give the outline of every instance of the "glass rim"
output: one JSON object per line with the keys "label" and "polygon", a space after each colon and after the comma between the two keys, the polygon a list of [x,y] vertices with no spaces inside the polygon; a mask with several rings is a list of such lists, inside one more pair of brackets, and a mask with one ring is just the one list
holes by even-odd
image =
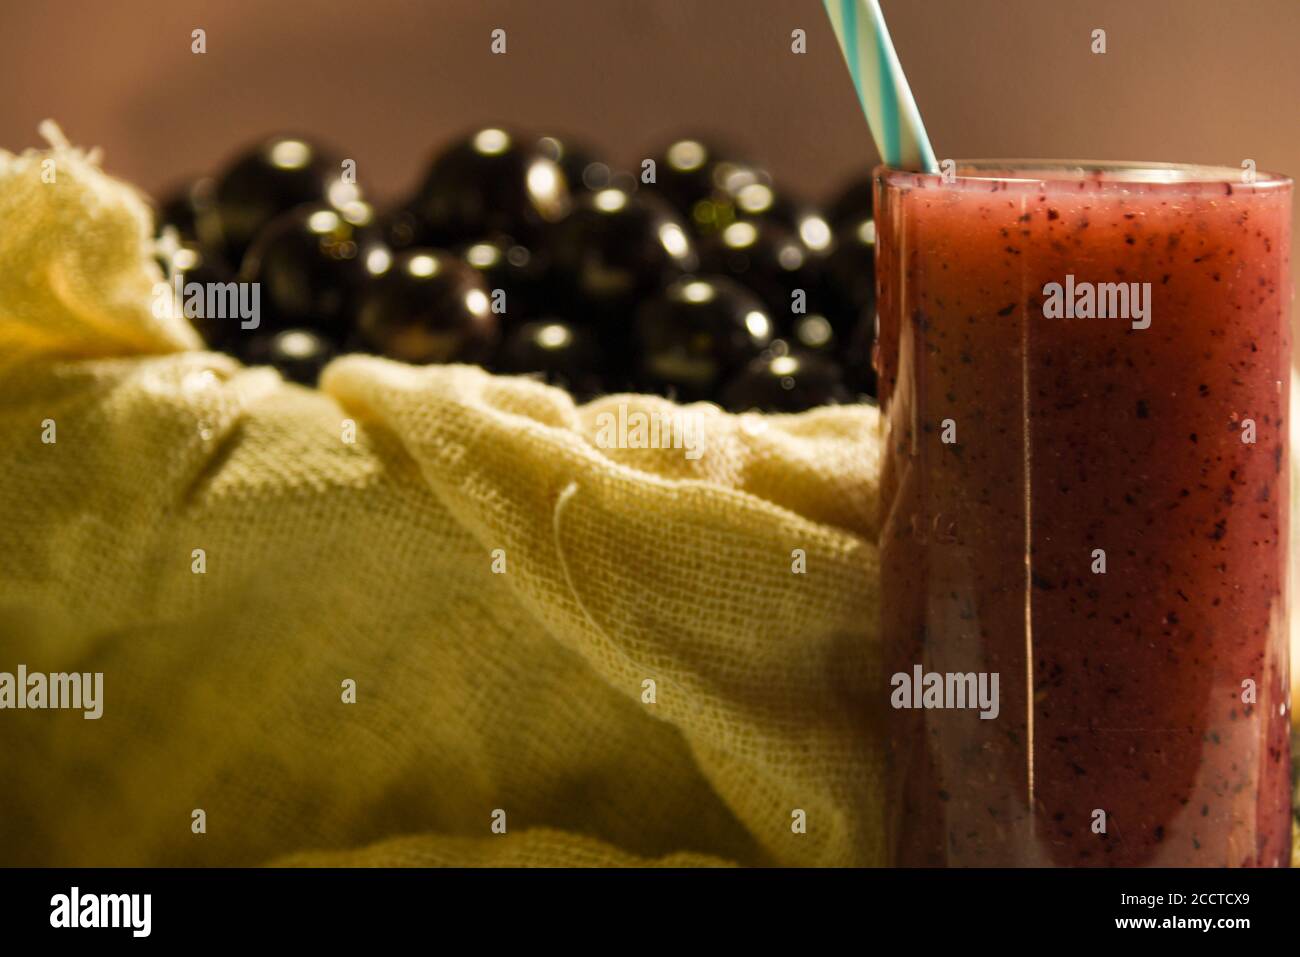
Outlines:
{"label": "glass rim", "polygon": [[1138,187],[1142,188],[1239,187],[1245,190],[1284,189],[1293,185],[1292,179],[1282,174],[1256,170],[1252,182],[1242,179],[1246,168],[1198,164],[1096,160],[1062,160],[994,158],[990,159],[954,159],[956,174],[949,183],[944,183],[942,174],[907,170],[881,163],[873,171],[873,177],[889,186],[913,184],[917,186],[960,185],[1004,189],[1012,185],[1057,186],[1065,185],[1076,186],[1082,181],[1110,188]]}

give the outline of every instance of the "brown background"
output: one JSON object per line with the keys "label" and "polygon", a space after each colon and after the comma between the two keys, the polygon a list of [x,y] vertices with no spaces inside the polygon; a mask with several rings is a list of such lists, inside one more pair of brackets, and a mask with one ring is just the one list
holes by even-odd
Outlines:
{"label": "brown background", "polygon": [[[717,131],[769,166],[780,180],[817,198],[873,164],[876,155],[819,0],[317,0],[313,2],[154,0],[109,3],[45,0],[27,4],[5,2],[0,17],[0,50],[5,92],[0,98],[0,146],[10,149],[35,144],[37,121],[53,116],[75,142],[104,147],[108,169],[154,191],[192,172],[211,170],[252,136],[286,128],[324,136],[358,161],[360,177],[376,195],[396,195],[412,185],[437,143],[485,120],[584,135],[619,164],[629,165],[684,128]],[[1264,170],[1300,174],[1300,0],[884,0],[885,11],[939,156],[1053,156],[1239,164],[1249,156]],[[508,30],[508,54],[489,55],[489,32],[496,26]],[[790,31],[800,26],[809,34],[807,55],[790,53]],[[207,29],[208,53],[190,53],[190,30]],[[1090,53],[1090,31],[1107,29],[1108,53]]]}

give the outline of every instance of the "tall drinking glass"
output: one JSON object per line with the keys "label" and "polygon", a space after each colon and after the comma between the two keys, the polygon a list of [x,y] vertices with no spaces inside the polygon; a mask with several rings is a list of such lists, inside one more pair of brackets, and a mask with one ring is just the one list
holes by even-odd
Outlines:
{"label": "tall drinking glass", "polygon": [[963,162],[947,176],[876,170],[879,394],[889,429],[882,501],[883,632],[893,679],[890,716],[890,819],[893,863],[923,865],[1050,865],[1279,866],[1289,863],[1287,610],[1290,179],[1228,168],[1064,162]]}

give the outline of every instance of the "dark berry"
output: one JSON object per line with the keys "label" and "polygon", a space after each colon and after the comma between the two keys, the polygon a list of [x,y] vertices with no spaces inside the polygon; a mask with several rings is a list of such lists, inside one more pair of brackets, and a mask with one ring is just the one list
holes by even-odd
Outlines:
{"label": "dark berry", "polygon": [[827,219],[833,232],[837,232],[864,219],[872,219],[874,214],[872,177],[867,176],[857,178],[848,183],[827,207]]}
{"label": "dark berry", "polygon": [[379,245],[367,253],[364,261],[370,278],[361,289],[356,317],[360,344],[395,359],[412,363],[483,362],[490,355],[498,334],[498,324],[490,308],[488,291],[478,273],[453,254],[418,248],[392,254]]}
{"label": "dark berry", "polygon": [[830,225],[819,209],[807,202],[760,180],[740,186],[733,194],[737,218],[754,220],[765,219],[775,220],[796,236],[808,252],[815,257],[828,254],[832,246],[832,233]]}
{"label": "dark berry", "polygon": [[815,206],[774,184],[771,175],[760,167],[750,164],[731,162],[720,162],[715,165],[710,175],[711,190],[694,200],[687,212],[690,225],[695,233],[702,237],[715,234],[739,219],[775,219],[799,236],[813,253],[830,249],[831,230],[823,215]]}
{"label": "dark berry", "polygon": [[278,332],[257,334],[248,340],[242,351],[242,358],[248,365],[270,365],[277,369],[285,378],[303,385],[315,385],[320,370],[335,355],[335,347],[326,339],[309,329],[286,329]]}
{"label": "dark berry", "polygon": [[448,246],[501,232],[526,242],[534,239],[546,223],[560,219],[568,207],[569,191],[561,168],[541,151],[536,142],[498,128],[484,128],[453,144],[435,159],[413,204],[426,230],[425,241]]}
{"label": "dark berry", "polygon": [[854,325],[864,316],[874,316],[876,292],[875,253],[875,223],[868,217],[849,222],[836,233],[834,248],[826,260],[823,272],[827,307],[835,313],[837,328],[844,330]]}
{"label": "dark berry", "polygon": [[799,312],[811,312],[817,307],[819,263],[793,230],[774,218],[738,219],[719,233],[701,241],[701,259],[705,270],[732,277],[757,293],[767,306],[779,327],[784,330]]}
{"label": "dark berry", "polygon": [[878,396],[875,363],[876,318],[873,312],[862,314],[856,325],[840,338],[837,352],[846,385],[851,391],[859,395]]}
{"label": "dark berry", "polygon": [[539,151],[558,165],[563,172],[569,189],[575,193],[584,190],[595,191],[609,187],[614,175],[608,165],[597,158],[593,150],[580,143],[567,138],[545,136],[536,141]]}
{"label": "dark berry", "polygon": [[741,202],[742,195],[750,203],[755,196],[766,196],[770,201],[773,196],[770,185],[770,178],[765,171],[749,165],[727,162],[714,165],[710,175],[711,186],[708,192],[695,199],[684,213],[694,234],[702,238],[712,236],[746,215]]}
{"label": "dark berry", "polygon": [[342,341],[350,324],[357,289],[366,276],[361,261],[361,231],[372,221],[369,206],[357,200],[340,210],[326,205],[304,205],[280,215],[262,230],[245,258],[240,274],[241,281],[259,283],[263,331],[272,332],[289,328],[310,328],[335,341]]}
{"label": "dark berry", "polygon": [[482,276],[489,293],[493,311],[503,323],[516,325],[525,317],[538,315],[545,304],[546,291],[544,285],[546,270],[544,261],[527,247],[508,237],[500,236],[471,243],[457,249],[458,254]]}
{"label": "dark berry", "polygon": [[577,311],[571,314],[576,322],[593,313],[610,317],[617,323],[626,324],[637,301],[698,265],[694,248],[683,224],[663,201],[643,193],[630,194],[615,188],[581,196],[568,216],[553,229],[549,246],[552,272],[558,293]]}
{"label": "dark berry", "polygon": [[712,398],[720,385],[762,352],[771,340],[771,322],[760,300],[749,291],[733,281],[721,277],[687,278],[674,282],[659,295],[644,302],[638,311],[636,323],[636,351],[639,367],[639,380],[644,388],[668,393],[685,402]]}
{"label": "dark berry", "polygon": [[216,219],[216,181],[206,177],[191,181],[168,194],[157,204],[156,231],[159,236],[168,226],[175,230],[181,243],[199,244],[213,250],[219,250],[221,245],[219,224]]}
{"label": "dark berry", "polygon": [[760,173],[730,158],[724,148],[700,138],[687,138],[676,140],[655,156],[655,183],[647,186],[666,199],[686,221],[693,221],[698,203],[711,201],[719,192],[738,187]]}
{"label": "dark berry", "polygon": [[403,206],[389,210],[378,217],[372,227],[373,235],[391,250],[398,251],[426,244],[424,229],[419,217],[412,208]]}
{"label": "dark berry", "polygon": [[821,312],[794,316],[790,326],[790,337],[792,344],[806,351],[834,354],[839,350],[841,344],[833,323]]}
{"label": "dark berry", "polygon": [[825,355],[774,348],[766,354],[754,360],[728,383],[722,391],[722,404],[733,412],[756,411],[782,413],[799,412],[822,405],[849,401],[850,395],[843,382],[840,370],[833,360]]}
{"label": "dark berry", "polygon": [[508,335],[498,353],[493,369],[508,374],[540,374],[548,383],[568,389],[580,401],[602,392],[601,368],[602,364],[598,347],[589,329],[579,327],[558,318],[548,318],[524,323]]}
{"label": "dark berry", "polygon": [[226,254],[232,263],[239,263],[260,230],[278,215],[304,203],[327,203],[338,207],[359,198],[359,188],[344,180],[342,165],[318,146],[301,138],[281,136],[270,139],[236,159],[218,179],[216,190],[216,218]]}
{"label": "dark berry", "polygon": [[186,243],[178,246],[159,256],[170,286],[176,290],[176,276],[180,277],[180,294],[178,306],[210,348],[233,353],[237,342],[249,331],[241,329],[242,316],[236,315],[219,316],[214,313],[228,310],[209,309],[209,302],[216,304],[216,298],[209,299],[209,289],[221,290],[223,303],[226,289],[234,289],[235,277],[220,258],[205,251],[204,247],[193,243]]}

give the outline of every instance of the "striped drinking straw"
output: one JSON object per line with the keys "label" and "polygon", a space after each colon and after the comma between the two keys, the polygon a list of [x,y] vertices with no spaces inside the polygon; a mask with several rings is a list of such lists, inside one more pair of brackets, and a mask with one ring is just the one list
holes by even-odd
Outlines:
{"label": "striped drinking straw", "polygon": [[938,171],[936,159],[886,26],[878,0],[823,0],[850,72],[861,105],[882,159],[887,165],[908,170]]}

